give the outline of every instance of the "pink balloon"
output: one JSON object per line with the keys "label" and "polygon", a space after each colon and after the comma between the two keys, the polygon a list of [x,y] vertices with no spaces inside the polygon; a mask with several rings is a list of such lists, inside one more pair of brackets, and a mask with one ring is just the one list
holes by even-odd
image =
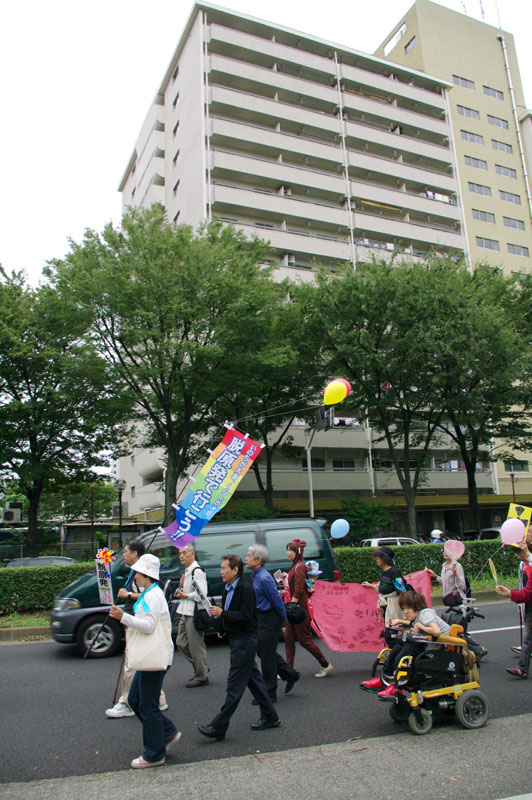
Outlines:
{"label": "pink balloon", "polygon": [[520,519],[514,518],[509,518],[502,524],[500,533],[503,544],[508,545],[517,544],[525,541],[524,540],[526,535],[526,528],[524,524]]}
{"label": "pink balloon", "polygon": [[458,560],[464,554],[465,550],[465,546],[462,541],[456,540],[447,540],[444,545],[444,552],[449,555],[453,559]]}

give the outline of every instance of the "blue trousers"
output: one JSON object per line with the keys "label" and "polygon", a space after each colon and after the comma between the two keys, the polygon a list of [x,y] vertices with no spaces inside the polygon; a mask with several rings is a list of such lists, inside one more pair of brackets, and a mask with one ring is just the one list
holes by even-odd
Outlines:
{"label": "blue trousers", "polygon": [[225,734],[232,716],[238,705],[247,686],[250,690],[253,696],[258,702],[261,713],[261,720],[276,721],[278,717],[261,674],[255,662],[255,658],[257,651],[257,634],[245,634],[239,637],[230,637],[230,667],[228,676],[225,701],[219,713],[213,719],[210,724],[218,732]]}
{"label": "blue trousers", "polygon": [[166,749],[166,742],[178,731],[173,722],[163,715],[159,708],[159,698],[166,671],[137,671],[134,675],[128,697],[128,704],[142,723],[143,733],[143,742],[144,750],[141,757],[150,762],[158,761],[165,757]]}

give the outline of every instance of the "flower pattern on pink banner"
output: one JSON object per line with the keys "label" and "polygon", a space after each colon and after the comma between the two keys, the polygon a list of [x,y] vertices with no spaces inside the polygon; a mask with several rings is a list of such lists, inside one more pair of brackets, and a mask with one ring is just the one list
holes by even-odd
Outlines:
{"label": "flower pattern on pink banner", "polygon": [[[384,627],[377,608],[377,595],[373,590],[356,583],[338,583],[319,581],[315,583],[311,604],[312,627],[317,634],[331,650],[339,652],[356,652],[360,651],[379,652],[384,645],[384,641],[379,635]],[[413,586],[416,591],[424,595],[429,606],[431,606],[431,580],[429,574],[425,569],[405,576],[406,580]]]}

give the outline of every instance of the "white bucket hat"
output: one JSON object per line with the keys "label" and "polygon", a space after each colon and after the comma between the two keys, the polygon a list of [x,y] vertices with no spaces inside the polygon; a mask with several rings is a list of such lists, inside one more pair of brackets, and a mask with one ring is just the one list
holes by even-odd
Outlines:
{"label": "white bucket hat", "polygon": [[132,567],[133,570],[149,577],[156,581],[159,581],[160,562],[159,558],[151,554],[143,554]]}

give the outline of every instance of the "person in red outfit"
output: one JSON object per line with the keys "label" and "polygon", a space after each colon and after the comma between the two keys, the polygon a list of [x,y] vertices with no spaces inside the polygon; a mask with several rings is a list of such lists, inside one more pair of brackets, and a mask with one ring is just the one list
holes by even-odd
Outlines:
{"label": "person in red outfit", "polygon": [[292,563],[292,567],[288,575],[288,586],[292,603],[298,603],[305,615],[304,621],[298,624],[288,622],[285,628],[285,638],[286,660],[290,666],[294,667],[295,647],[296,641],[316,658],[320,665],[321,670],[313,676],[319,679],[328,676],[334,669],[325,657],[320,649],[313,641],[308,602],[309,591],[306,581],[308,571],[303,559],[303,551],[307,543],[302,540],[296,539],[287,544],[287,557]]}
{"label": "person in red outfit", "polygon": [[506,587],[499,585],[496,588],[496,592],[500,595],[509,597],[514,602],[518,604],[525,603],[525,612],[523,624],[523,635],[520,655],[518,667],[514,668],[507,668],[506,671],[513,676],[522,679],[528,679],[529,666],[532,650],[532,556],[526,542],[522,547],[514,546],[516,554],[523,563],[524,567],[524,571],[523,580],[526,575],[526,582],[522,590],[511,590]]}

